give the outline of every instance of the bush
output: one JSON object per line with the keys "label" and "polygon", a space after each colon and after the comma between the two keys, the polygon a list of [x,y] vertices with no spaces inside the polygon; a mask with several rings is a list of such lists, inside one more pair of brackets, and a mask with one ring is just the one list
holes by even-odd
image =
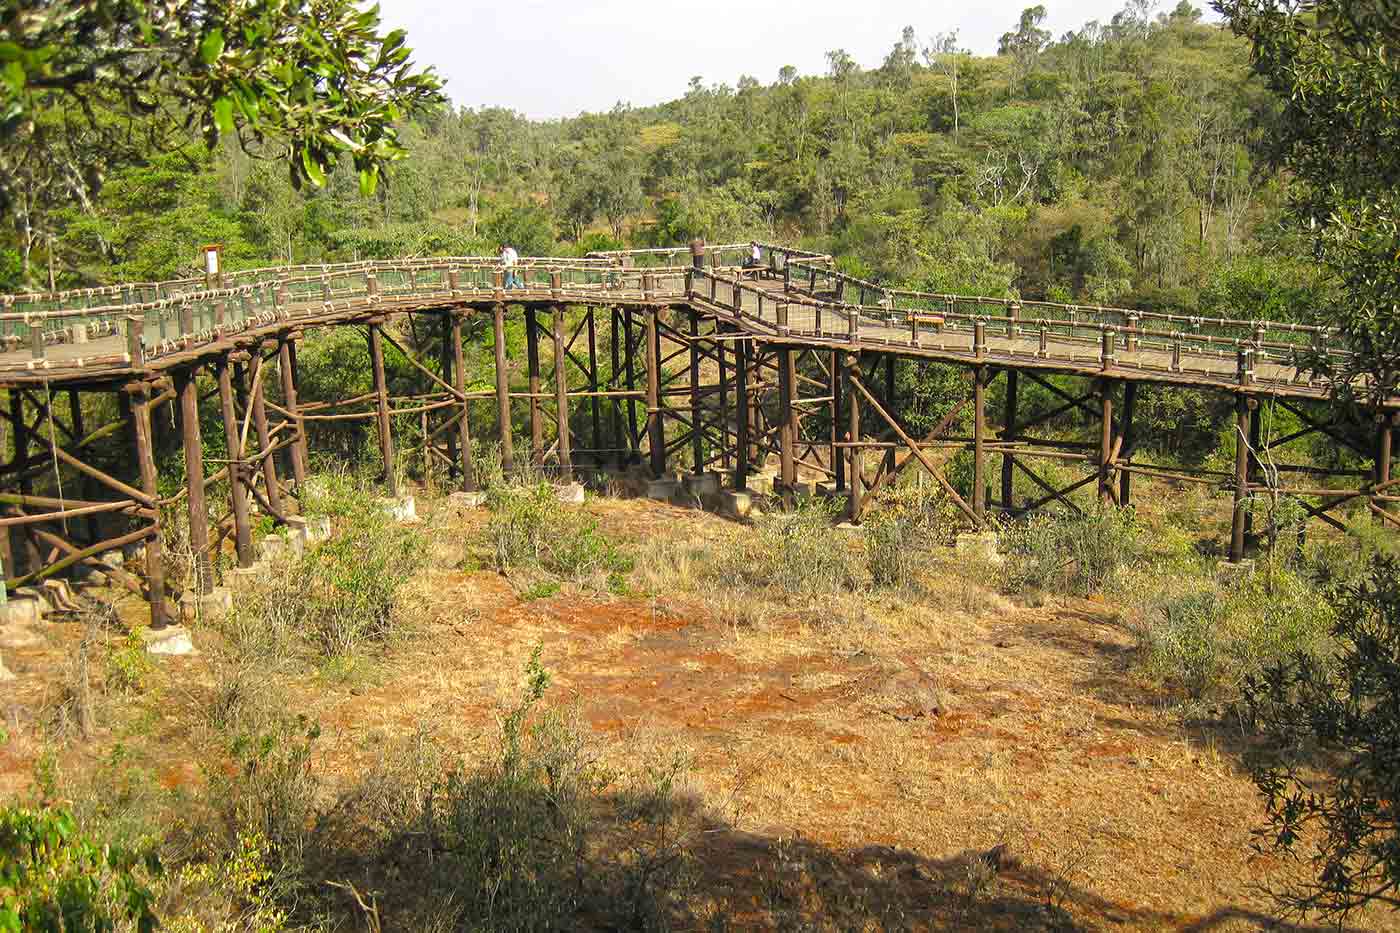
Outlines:
{"label": "bush", "polygon": [[1299,650],[1246,680],[1243,691],[1249,716],[1267,736],[1266,753],[1252,764],[1252,777],[1266,800],[1269,824],[1260,832],[1262,844],[1279,853],[1293,854],[1301,844],[1311,852],[1313,876],[1282,894],[1285,904],[1301,912],[1316,911],[1339,920],[1372,900],[1394,908],[1400,884],[1400,819],[1396,764],[1400,756],[1400,640],[1400,562],[1384,556],[1376,560],[1367,579],[1341,592],[1331,633],[1338,647],[1336,657],[1323,660]]}
{"label": "bush", "polygon": [[1268,575],[1256,574],[1222,591],[1203,579],[1199,586],[1167,597],[1149,610],[1138,634],[1145,668],[1154,678],[1180,686],[1192,699],[1215,697],[1231,701],[1247,679],[1287,658],[1301,655],[1316,659],[1325,657],[1329,649],[1328,631],[1335,615],[1321,593],[1295,573],[1277,570]]}
{"label": "bush", "polygon": [[554,486],[539,482],[529,485],[498,485],[489,490],[487,503],[491,513],[487,528],[487,535],[492,547],[494,567],[504,574],[517,567],[538,567],[548,572],[575,579],[581,579],[600,572],[606,574],[631,572],[632,561],[599,531],[596,520],[579,509],[560,503]]}
{"label": "bush", "polygon": [[1038,589],[1080,596],[1085,596],[1101,591],[1119,569],[1135,560],[1139,553],[1138,529],[1131,511],[1100,504],[1088,511],[1068,517],[1037,515],[1008,527],[1003,534],[1001,548],[1007,553],[1005,585],[1012,590]]}
{"label": "bush", "polygon": [[255,841],[271,875],[268,883],[278,892],[294,887],[312,837],[319,782],[310,765],[312,749],[321,732],[318,725],[304,716],[275,711],[232,735],[227,744],[233,768],[209,773],[210,799],[214,803],[228,842],[220,851],[236,852],[250,840]]}
{"label": "bush", "polygon": [[918,568],[926,559],[931,548],[951,543],[960,525],[957,512],[940,487],[903,486],[892,489],[878,497],[862,527],[867,568],[875,585],[902,587],[914,582]]}
{"label": "bush", "polygon": [[420,532],[396,522],[371,496],[354,486],[333,485],[318,503],[339,517],[332,538],[308,547],[302,556],[266,576],[246,592],[223,625],[226,633],[243,654],[270,660],[294,638],[309,641],[319,655],[326,657],[349,657],[367,645],[383,646],[399,629],[394,609],[399,590],[424,562],[425,543]]}
{"label": "bush", "polygon": [[155,856],[104,844],[81,833],[71,813],[57,808],[32,809],[9,807],[0,809],[0,931],[92,931],[112,929],[117,922],[129,923],[141,932],[157,928],[150,882],[159,872],[159,863]]}
{"label": "bush", "polygon": [[775,589],[786,595],[808,596],[832,593],[855,586],[855,562],[843,536],[833,533],[832,524],[838,506],[822,499],[804,498],[789,512],[768,513],[755,520],[749,533],[734,537],[728,549],[706,569],[722,584]]}

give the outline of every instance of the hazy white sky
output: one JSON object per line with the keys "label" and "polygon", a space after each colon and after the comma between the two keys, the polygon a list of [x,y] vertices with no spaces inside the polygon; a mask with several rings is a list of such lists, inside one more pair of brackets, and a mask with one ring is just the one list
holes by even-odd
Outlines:
{"label": "hazy white sky", "polygon": [[[912,0],[708,0],[687,3],[663,0],[379,0],[386,25],[405,28],[419,64],[433,64],[447,80],[447,93],[460,107],[505,106],[539,119],[608,109],[618,101],[644,106],[682,95],[691,76],[734,85],[743,73],[770,84],[783,64],[793,64],[803,75],[824,72],[826,51],[843,47],[864,67],[878,66],[908,24],[914,27],[923,45],[933,33],[958,28],[962,45],[978,53],[994,53],[999,35],[1013,28],[1021,10],[1037,0],[982,0],[973,3],[923,2]],[[1045,25],[1056,38],[1090,20],[1107,21],[1127,0],[1041,0],[1049,10]],[[1175,6],[1175,0],[1164,0],[1159,6]]]}

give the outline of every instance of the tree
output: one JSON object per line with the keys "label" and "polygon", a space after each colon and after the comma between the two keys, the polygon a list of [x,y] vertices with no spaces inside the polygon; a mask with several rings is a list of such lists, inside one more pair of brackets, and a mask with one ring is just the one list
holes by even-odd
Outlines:
{"label": "tree", "polygon": [[926,62],[929,67],[937,70],[949,78],[953,108],[953,136],[956,144],[959,131],[959,71],[960,59],[966,55],[967,51],[958,47],[958,30],[937,34],[923,53]]}
{"label": "tree", "polygon": [[[1301,655],[1246,682],[1246,707],[1280,754],[1254,765],[1253,777],[1266,798],[1269,825],[1260,832],[1262,847],[1288,853],[1315,839],[1315,879],[1283,895],[1286,903],[1301,911],[1340,917],[1372,901],[1400,908],[1400,697],[1400,562],[1383,556],[1374,563],[1369,578],[1344,588],[1333,633],[1341,651],[1335,664]],[[1309,766],[1323,761],[1323,777]]]}
{"label": "tree", "polygon": [[1394,395],[1400,387],[1400,243],[1400,118],[1396,107],[1400,85],[1400,22],[1394,0],[1322,0],[1301,4],[1277,0],[1218,0],[1217,7],[1235,32],[1251,41],[1254,68],[1281,102],[1283,111],[1269,153],[1275,163],[1298,179],[1290,194],[1293,220],[1310,236],[1317,261],[1332,275],[1344,298],[1317,322],[1334,328],[1352,352],[1343,358],[1314,355],[1308,361],[1313,370],[1329,378],[1340,398],[1375,403]]}
{"label": "tree", "polygon": [[415,70],[401,29],[380,36],[378,9],[361,10],[354,0],[162,0],[17,0],[0,13],[0,208],[9,211],[16,195],[12,169],[16,152],[28,151],[43,159],[72,146],[74,138],[88,137],[87,153],[107,153],[106,161],[85,164],[82,179],[88,193],[100,186],[102,173],[116,163],[187,142],[191,131],[200,133],[212,149],[221,137],[232,136],[261,154],[274,144],[296,187],[306,182],[318,187],[344,154],[350,156],[364,192],[372,193],[386,165],[403,155],[395,124],[406,115],[440,103],[440,84],[431,70]]}
{"label": "tree", "polygon": [[999,39],[998,54],[1010,56],[1016,63],[1018,76],[1022,81],[1033,69],[1041,53],[1051,40],[1050,32],[1039,27],[1046,15],[1046,9],[1042,4],[1024,9],[1020,16],[1016,31],[1004,33]]}

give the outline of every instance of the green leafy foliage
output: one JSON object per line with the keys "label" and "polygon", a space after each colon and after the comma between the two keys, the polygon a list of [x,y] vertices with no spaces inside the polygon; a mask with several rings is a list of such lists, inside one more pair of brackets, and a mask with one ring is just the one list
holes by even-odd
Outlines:
{"label": "green leafy foliage", "polygon": [[1139,529],[1131,512],[1106,505],[1097,505],[1088,511],[1065,517],[1041,514],[1008,526],[1002,536],[1002,549],[1008,556],[1005,573],[1007,586],[1013,590],[1034,589],[1085,596],[1101,591],[1119,569],[1130,564],[1138,552]]}
{"label": "green leafy foliage", "polygon": [[[404,115],[439,103],[439,82],[432,72],[414,69],[402,30],[381,34],[377,7],[366,10],[349,1],[268,0],[212,5],[183,0],[173,4],[103,0],[89,3],[27,4],[22,14],[4,18],[0,44],[0,131],[7,146],[27,146],[46,155],[63,154],[75,135],[87,133],[129,152],[131,130],[149,142],[192,131],[202,134],[211,148],[222,136],[237,134],[246,145],[259,146],[269,138],[284,142],[291,182],[319,186],[342,157],[352,162],[367,195],[386,165],[403,155],[395,125]],[[70,113],[77,127],[43,123],[41,115],[59,110]],[[17,192],[5,185],[0,190],[9,204]]]}
{"label": "green leafy foliage", "polygon": [[554,486],[544,482],[523,484],[497,484],[488,491],[488,506],[491,512],[486,534],[492,548],[494,566],[503,573],[513,569],[534,567],[572,579],[581,579],[596,574],[626,573],[632,569],[631,559],[599,531],[596,520],[576,507],[561,504]]}
{"label": "green leafy foliage", "polygon": [[1342,395],[1357,394],[1355,377],[1368,376],[1374,381],[1358,393],[1370,401],[1392,394],[1400,383],[1400,276],[1395,259],[1400,252],[1400,133],[1395,88],[1400,82],[1400,32],[1394,4],[1385,0],[1326,0],[1301,6],[1272,0],[1224,0],[1218,5],[1233,30],[1251,42],[1254,67],[1284,107],[1269,146],[1273,161],[1297,177],[1299,183],[1290,189],[1292,217],[1311,239],[1316,257],[1345,294],[1320,321],[1338,329],[1355,355],[1340,360],[1316,357],[1311,364],[1331,377]]}
{"label": "green leafy foliage", "polygon": [[1260,835],[1261,846],[1274,851],[1309,854],[1314,872],[1309,880],[1280,894],[1295,908],[1340,918],[1369,901],[1395,906],[1400,900],[1400,867],[1393,856],[1399,844],[1397,812],[1400,746],[1394,726],[1400,716],[1400,565],[1392,558],[1379,558],[1365,581],[1343,589],[1332,634],[1340,650],[1334,660],[1299,651],[1245,681],[1245,699],[1251,718],[1266,735],[1271,752],[1256,763],[1252,774],[1265,798],[1270,822]]}
{"label": "green leafy foliage", "polygon": [[0,930],[6,933],[110,930],[116,922],[128,923],[143,933],[158,928],[150,882],[160,872],[160,864],[153,854],[144,854],[97,842],[82,832],[70,812],[57,808],[32,809],[10,806],[0,809]]}

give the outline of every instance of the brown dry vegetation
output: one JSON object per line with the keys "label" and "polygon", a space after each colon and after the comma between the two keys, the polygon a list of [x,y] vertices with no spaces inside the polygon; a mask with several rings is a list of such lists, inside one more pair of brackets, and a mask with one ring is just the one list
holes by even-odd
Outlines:
{"label": "brown dry vegetation", "polygon": [[[1245,737],[1227,719],[1193,726],[1141,672],[1123,612],[1103,598],[1015,601],[998,593],[995,568],[947,550],[933,553],[916,590],[836,589],[788,599],[716,585],[706,569],[749,532],[710,514],[637,500],[591,499],[584,509],[637,560],[624,588],[593,579],[566,580],[554,595],[528,600],[530,585],[483,568],[487,514],[424,502],[432,559],[398,602],[410,634],[350,662],[314,663],[288,656],[250,670],[253,682],[239,683],[234,657],[212,626],[195,631],[199,656],[159,660],[137,685],[92,687],[97,720],[86,736],[55,711],[72,692],[71,661],[83,627],[52,624],[41,643],[5,654],[19,680],[7,685],[2,710],[9,741],[0,748],[0,798],[31,794],[36,773],[89,812],[122,810],[119,800],[148,799],[150,812],[177,813],[232,767],[217,741],[210,714],[236,690],[320,723],[310,765],[321,780],[321,799],[357,800],[358,813],[420,765],[402,766],[405,753],[474,762],[492,757],[504,712],[514,707],[533,648],[554,679],[546,701],[576,724],[590,765],[610,776],[586,865],[615,872],[586,886],[570,925],[594,929],[646,925],[692,929],[1086,929],[1199,930],[1295,929],[1276,920],[1266,889],[1285,883],[1296,867],[1251,853],[1251,829],[1263,822],[1263,809],[1242,764]],[[323,876],[373,898],[374,922],[344,886],[317,892],[344,929],[449,927],[450,905],[424,904],[411,837],[391,850],[363,851],[358,829],[317,824],[335,842]],[[661,776],[672,776],[664,819],[640,818],[626,805]],[[1384,929],[1394,918],[1380,913],[1351,917],[1351,929]]]}

